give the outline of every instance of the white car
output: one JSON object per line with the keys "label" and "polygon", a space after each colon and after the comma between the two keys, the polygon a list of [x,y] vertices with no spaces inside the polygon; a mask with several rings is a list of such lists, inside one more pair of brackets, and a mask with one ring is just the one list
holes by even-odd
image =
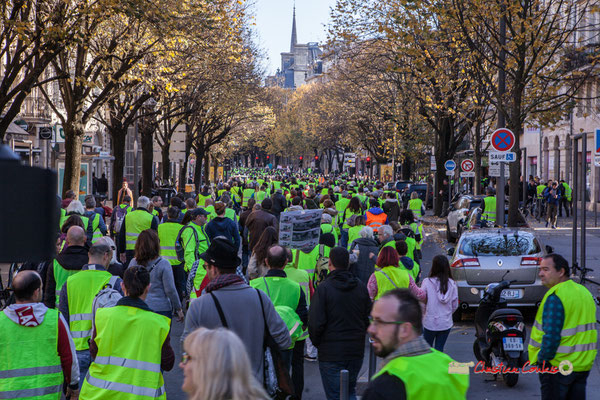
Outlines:
{"label": "white car", "polygon": [[446,237],[448,242],[454,243],[458,239],[459,239],[463,232],[468,229],[468,222],[470,213],[477,208],[482,208],[484,195],[461,195],[455,202],[451,204],[447,218]]}

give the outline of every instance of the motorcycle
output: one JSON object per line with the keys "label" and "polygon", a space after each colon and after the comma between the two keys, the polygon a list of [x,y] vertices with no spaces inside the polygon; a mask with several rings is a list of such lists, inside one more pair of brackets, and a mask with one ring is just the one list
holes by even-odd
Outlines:
{"label": "motorcycle", "polygon": [[517,385],[519,374],[514,371],[523,367],[527,359],[525,351],[525,344],[526,330],[522,313],[516,309],[508,308],[506,299],[501,296],[503,290],[509,288],[514,281],[503,280],[498,283],[491,283],[486,287],[475,316],[476,337],[473,347],[473,351],[477,360],[484,363],[487,371],[494,371],[495,377],[501,373],[506,386],[511,387]]}

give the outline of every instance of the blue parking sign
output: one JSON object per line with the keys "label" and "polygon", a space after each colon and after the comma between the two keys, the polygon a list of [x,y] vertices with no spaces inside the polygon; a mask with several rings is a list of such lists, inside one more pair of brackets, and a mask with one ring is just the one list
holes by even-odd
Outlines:
{"label": "blue parking sign", "polygon": [[444,165],[446,170],[449,171],[454,171],[456,167],[456,163],[452,160],[447,160]]}
{"label": "blue parking sign", "polygon": [[600,155],[600,129],[596,129],[595,134],[595,153],[596,155]]}

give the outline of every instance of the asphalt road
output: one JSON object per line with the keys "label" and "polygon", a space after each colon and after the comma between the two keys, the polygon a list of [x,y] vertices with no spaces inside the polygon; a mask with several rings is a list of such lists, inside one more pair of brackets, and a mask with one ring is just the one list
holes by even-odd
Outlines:
{"label": "asphalt road", "polygon": [[[505,400],[507,396],[531,399],[540,398],[539,383],[537,374],[522,374],[517,385],[512,388],[506,387],[500,378],[494,380],[492,376],[481,374],[475,374],[472,369],[468,394],[468,399],[479,400],[484,399],[495,400]],[[465,362],[476,361],[473,355],[472,348],[475,333],[472,319],[472,315],[465,315],[462,321],[454,325],[444,350],[456,361]],[[546,229],[541,224],[534,228],[543,243],[554,247],[555,252],[564,255],[570,262],[571,258],[571,241],[572,237],[570,228]],[[315,400],[325,399],[318,369],[318,363],[305,361],[305,388],[302,399]],[[600,229],[589,228],[587,232],[586,255],[587,266],[596,270],[588,276],[600,278]],[[445,248],[451,246],[438,240],[434,240],[435,230],[430,228],[430,235],[427,239],[423,249],[424,259],[422,263],[422,277],[428,276],[432,258],[437,254],[445,253]],[[183,379],[181,370],[176,365],[173,370],[165,373],[166,386],[169,399],[182,400],[186,398],[184,393],[180,390]],[[597,398],[600,391],[600,364],[597,359],[588,380],[588,399]],[[173,322],[172,341],[178,360],[181,355],[179,340],[183,327],[181,323]],[[359,378],[359,392],[367,384],[368,366],[368,348],[366,347],[365,358]],[[524,310],[529,333],[533,321],[535,309]],[[565,221],[558,226],[565,226]]]}

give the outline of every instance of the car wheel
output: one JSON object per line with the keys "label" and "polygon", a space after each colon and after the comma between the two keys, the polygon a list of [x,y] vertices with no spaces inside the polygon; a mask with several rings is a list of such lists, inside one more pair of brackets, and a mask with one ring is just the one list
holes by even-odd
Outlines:
{"label": "car wheel", "polygon": [[454,243],[455,241],[455,239],[453,235],[450,230],[449,224],[447,221],[446,232],[446,238],[449,243]]}

